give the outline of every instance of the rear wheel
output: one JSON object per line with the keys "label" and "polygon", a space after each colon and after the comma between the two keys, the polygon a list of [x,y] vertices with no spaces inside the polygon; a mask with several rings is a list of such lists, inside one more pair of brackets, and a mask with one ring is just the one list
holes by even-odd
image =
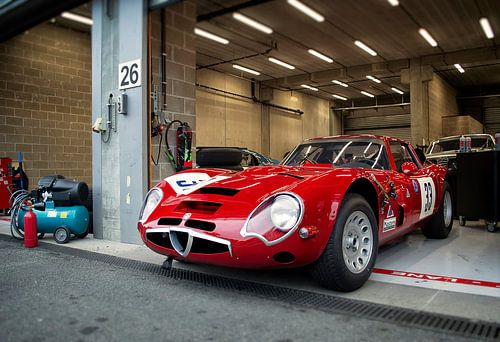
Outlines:
{"label": "rear wheel", "polygon": [[346,194],[334,227],[326,247],[322,255],[310,268],[312,276],[323,286],[339,291],[347,292],[355,290],[362,286],[371,274],[377,256],[378,244],[377,224],[373,211],[365,199],[357,194]]}
{"label": "rear wheel", "polygon": [[453,223],[453,203],[451,193],[451,189],[448,183],[444,182],[443,191],[444,191],[440,206],[437,213],[435,214],[427,224],[422,227],[422,231],[424,235],[428,238],[438,239],[442,239],[447,238],[451,230]]}

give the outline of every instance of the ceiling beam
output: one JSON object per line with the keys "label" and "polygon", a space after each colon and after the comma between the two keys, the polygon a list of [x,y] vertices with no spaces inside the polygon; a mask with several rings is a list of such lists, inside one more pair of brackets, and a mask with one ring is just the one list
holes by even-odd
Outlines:
{"label": "ceiling beam", "polygon": [[[312,73],[307,73],[270,80],[263,81],[263,84],[271,86],[289,88],[299,86],[304,83],[313,81],[317,84],[329,82],[333,79],[346,80],[350,78],[364,77],[368,74],[378,75],[385,73],[400,73],[401,70],[409,68],[410,59],[399,59],[385,62],[331,69]],[[437,67],[445,65],[452,65],[456,63],[470,63],[491,61],[500,59],[500,45],[497,46],[464,50],[430,55],[421,57],[421,64]]]}
{"label": "ceiling beam", "polygon": [[225,8],[215,11],[200,15],[197,16],[197,22],[208,21],[217,17],[244,9],[258,5],[269,2],[275,0],[249,0],[251,1],[244,2],[240,4]]}

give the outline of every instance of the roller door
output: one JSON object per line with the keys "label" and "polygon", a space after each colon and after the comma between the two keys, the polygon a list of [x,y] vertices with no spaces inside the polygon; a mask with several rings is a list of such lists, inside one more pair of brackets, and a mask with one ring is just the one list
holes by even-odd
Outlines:
{"label": "roller door", "polygon": [[484,125],[484,129],[485,133],[491,134],[493,135],[496,133],[500,132],[500,107],[486,107],[485,110]]}
{"label": "roller door", "polygon": [[367,134],[384,135],[399,138],[406,141],[411,141],[411,118],[410,114],[396,114],[398,115],[375,116],[358,117],[354,116],[351,117],[347,116],[344,119],[344,130],[345,134]]}

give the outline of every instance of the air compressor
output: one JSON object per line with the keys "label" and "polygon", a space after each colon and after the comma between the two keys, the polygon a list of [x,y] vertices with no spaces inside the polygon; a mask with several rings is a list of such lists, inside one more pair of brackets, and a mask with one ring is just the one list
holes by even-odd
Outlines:
{"label": "air compressor", "polygon": [[11,199],[12,203],[11,210],[11,232],[14,237],[22,239],[24,235],[24,218],[28,209],[26,203],[29,202],[33,204],[32,208],[37,220],[37,229],[38,237],[41,238],[47,233],[52,233],[54,240],[58,243],[67,243],[70,239],[72,234],[79,238],[84,238],[88,234],[89,220],[89,214],[87,209],[84,205],[87,200],[89,190],[86,183],[78,181],[65,179],[62,175],[42,177],[38,184],[38,189],[28,192],[25,190],[20,190],[12,195]]}

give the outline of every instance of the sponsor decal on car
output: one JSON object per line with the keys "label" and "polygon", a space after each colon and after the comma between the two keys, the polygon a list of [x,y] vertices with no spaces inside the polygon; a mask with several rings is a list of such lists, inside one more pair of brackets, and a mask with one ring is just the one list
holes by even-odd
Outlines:
{"label": "sponsor decal on car", "polygon": [[165,179],[167,182],[177,194],[188,194],[193,192],[205,186],[221,180],[230,178],[226,176],[220,176],[210,177],[207,173],[193,172],[186,173],[176,174],[166,178]]}
{"label": "sponsor decal on car", "polygon": [[416,180],[412,180],[413,188],[414,188],[414,192],[417,193],[419,192],[419,189],[418,184]]}
{"label": "sponsor decal on car", "polygon": [[396,228],[396,217],[392,217],[392,218],[385,219],[383,222],[383,232],[386,232],[392,230]]}

